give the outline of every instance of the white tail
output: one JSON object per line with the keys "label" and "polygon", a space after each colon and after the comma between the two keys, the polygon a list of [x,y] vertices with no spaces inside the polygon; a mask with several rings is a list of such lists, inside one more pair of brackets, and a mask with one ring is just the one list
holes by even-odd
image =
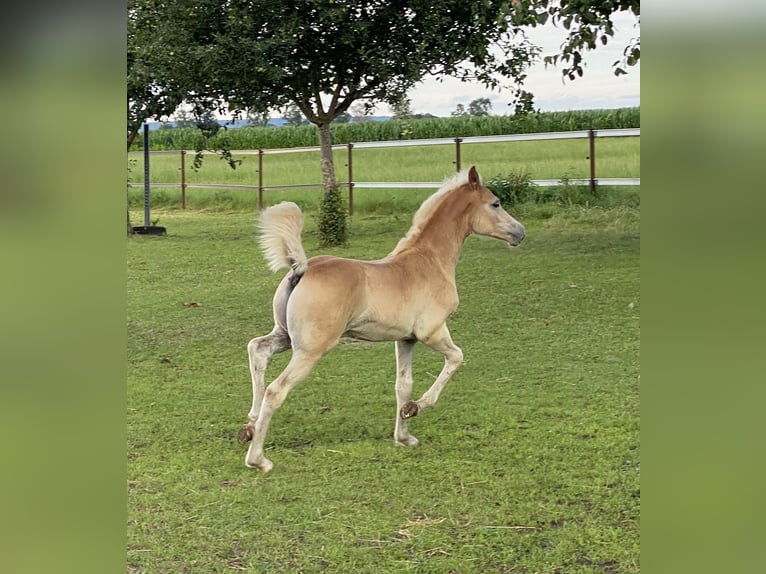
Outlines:
{"label": "white tail", "polygon": [[308,268],[308,264],[301,240],[304,221],[300,208],[294,202],[282,202],[264,210],[260,217],[260,241],[269,269],[274,272],[284,268],[292,268],[297,274],[303,274]]}

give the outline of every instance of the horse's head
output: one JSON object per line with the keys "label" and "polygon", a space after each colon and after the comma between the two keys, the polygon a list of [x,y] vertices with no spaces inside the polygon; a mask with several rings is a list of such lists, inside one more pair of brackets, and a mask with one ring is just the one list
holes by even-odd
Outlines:
{"label": "horse's head", "polygon": [[471,219],[472,232],[481,235],[488,236],[507,241],[510,246],[518,246],[525,237],[524,226],[504,210],[498,198],[487,188],[482,185],[478,174],[474,166],[469,169],[467,185],[474,196],[471,202],[472,207],[470,215]]}

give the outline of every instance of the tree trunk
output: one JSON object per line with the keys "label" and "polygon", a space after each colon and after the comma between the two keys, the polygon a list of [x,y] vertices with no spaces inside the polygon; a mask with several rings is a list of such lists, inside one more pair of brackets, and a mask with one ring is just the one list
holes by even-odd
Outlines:
{"label": "tree trunk", "polygon": [[334,165],[330,127],[330,122],[317,124],[319,136],[320,150],[320,160],[323,182],[324,193],[327,194],[329,190],[337,188],[337,184]]}
{"label": "tree trunk", "polygon": [[319,233],[324,245],[331,246],[338,246],[346,244],[347,240],[346,211],[339,192],[335,174],[330,129],[330,122],[317,124],[320,142],[320,160],[323,179],[323,195],[320,207],[319,226]]}

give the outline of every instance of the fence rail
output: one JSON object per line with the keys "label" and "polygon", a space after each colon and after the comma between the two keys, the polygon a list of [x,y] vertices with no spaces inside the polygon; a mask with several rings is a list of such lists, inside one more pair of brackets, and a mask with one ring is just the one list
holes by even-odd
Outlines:
{"label": "fence rail", "polygon": [[[595,138],[600,137],[640,137],[640,127],[627,129],[585,130],[576,131],[465,137],[361,142],[332,145],[333,149],[348,149],[348,181],[338,183],[348,187],[349,214],[353,214],[353,189],[360,188],[438,189],[442,182],[358,182],[353,180],[353,149],[455,144],[455,163],[457,172],[461,167],[461,145],[540,140],[589,139],[590,179],[570,179],[569,183],[575,185],[589,185],[593,193],[597,185],[620,186],[640,186],[640,178],[597,178],[595,166]],[[197,154],[194,150],[161,151],[152,151],[147,153],[158,155],[181,154],[181,183],[151,183],[146,176],[144,183],[128,183],[129,187],[144,187],[146,199],[150,188],[169,188],[180,187],[182,208],[185,208],[185,193],[187,188],[208,189],[230,189],[257,190],[259,209],[263,208],[263,191],[321,188],[323,184],[263,185],[263,156],[267,154],[294,153],[318,151],[319,147],[309,147],[247,150],[232,150],[231,155],[258,155],[258,185],[222,184],[187,183],[185,175],[185,154]],[[543,187],[560,185],[560,180],[541,179],[532,181],[533,184]],[[206,155],[214,155],[218,152],[204,150],[200,153]],[[142,154],[147,155],[146,151],[133,151],[129,155]]]}

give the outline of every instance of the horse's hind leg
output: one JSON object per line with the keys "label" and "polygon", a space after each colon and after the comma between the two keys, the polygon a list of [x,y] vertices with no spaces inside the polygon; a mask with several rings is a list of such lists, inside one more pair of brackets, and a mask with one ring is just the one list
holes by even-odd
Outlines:
{"label": "horse's hind leg", "polygon": [[411,401],[401,407],[400,414],[404,420],[415,416],[422,410],[434,405],[447,382],[463,361],[463,354],[460,348],[455,345],[450,336],[447,326],[444,324],[435,332],[421,341],[434,350],[442,353],[445,358],[445,363],[438,377],[429,389],[416,401]]}
{"label": "horse's hind leg", "polygon": [[309,374],[314,365],[321,357],[322,353],[310,353],[302,351],[294,351],[292,358],[283,372],[266,388],[255,425],[252,440],[245,461],[246,466],[268,472],[272,469],[273,465],[263,454],[263,444],[272,415],[284,401],[288,393]]}
{"label": "horse's hind leg", "polygon": [[284,351],[290,347],[290,338],[281,326],[275,325],[274,329],[267,335],[252,339],[248,344],[249,365],[252,379],[253,393],[252,405],[248,415],[248,423],[241,427],[238,434],[238,440],[242,445],[251,440],[260,409],[264,394],[264,381],[266,368],[269,360],[273,355]]}
{"label": "horse's hind leg", "polygon": [[409,433],[407,426],[407,420],[401,416],[401,410],[410,400],[413,383],[412,372],[412,360],[414,348],[417,340],[403,340],[395,342],[396,354],[396,366],[397,370],[395,387],[397,403],[397,412],[395,426],[394,437],[396,444],[404,446],[415,446],[419,441]]}

